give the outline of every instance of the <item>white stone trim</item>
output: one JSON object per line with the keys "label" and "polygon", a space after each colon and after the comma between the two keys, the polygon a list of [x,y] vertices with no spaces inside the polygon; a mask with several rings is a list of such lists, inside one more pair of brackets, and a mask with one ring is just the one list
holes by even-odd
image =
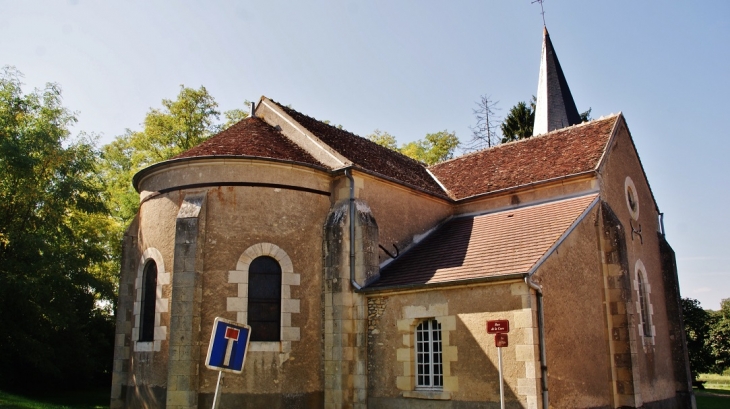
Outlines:
{"label": "white stone trim", "polygon": [[[638,328],[638,336],[642,339],[644,344],[654,345],[655,341],[656,331],[653,320],[653,314],[654,310],[651,301],[651,286],[649,283],[645,267],[642,261],[638,259],[635,264],[635,272],[633,282],[634,291],[636,292],[636,297],[635,306],[639,319],[637,324]],[[646,302],[646,319],[651,330],[651,334],[645,335],[641,317],[641,297],[639,283],[639,275],[641,275],[645,293],[644,295]]]}
{"label": "white stone trim", "polygon": [[[625,180],[624,187],[624,195],[627,207],[632,218],[637,222],[639,218],[640,204],[638,195],[638,191],[637,191],[633,181],[630,176],[627,176]],[[631,203],[629,199],[630,191],[632,197],[634,201],[634,206],[632,209]]]}
{"label": "white stone trim", "polygon": [[250,342],[250,351],[269,352],[279,353],[280,364],[288,359],[291,348],[291,341],[300,341],[300,328],[292,325],[292,314],[300,314],[300,300],[291,296],[291,287],[300,285],[300,274],[294,272],[293,264],[287,253],[275,244],[262,242],[255,244],[245,250],[239,258],[235,269],[228,272],[228,284],[237,284],[235,297],[227,297],[227,312],[236,312],[236,320],[241,323],[247,323],[248,291],[248,277],[250,263],[259,256],[266,256],[274,258],[279,264],[282,270],[280,332],[281,339],[279,343],[273,342]]}
{"label": "white stone trim", "polygon": [[[450,333],[456,329],[456,317],[448,314],[448,303],[440,304],[409,306],[404,307],[402,313],[403,319],[397,320],[397,327],[398,333],[402,338],[403,347],[396,349],[396,360],[403,365],[402,375],[396,377],[396,387],[401,391],[401,396],[425,399],[450,399],[451,393],[458,391],[458,378],[451,373],[451,363],[458,360],[458,351],[456,346],[450,344]],[[415,330],[417,325],[427,319],[436,319],[441,325],[442,358],[443,372],[443,386],[441,390],[429,392],[440,392],[431,396],[426,391],[416,390],[415,341]]]}
{"label": "white stone trim", "polygon": [[[133,348],[135,352],[158,352],[161,348],[161,341],[167,339],[167,327],[161,325],[161,313],[168,313],[169,309],[169,298],[162,298],[163,286],[170,285],[171,279],[170,273],[166,271],[164,261],[162,255],[156,248],[150,247],[145,250],[140,259],[134,286],[135,288],[135,299],[133,309],[133,319],[134,325],[132,329],[132,334]],[[138,342],[140,325],[140,313],[142,297],[142,288],[144,269],[146,262],[151,259],[157,264],[156,304],[155,309],[154,330],[153,342]]]}

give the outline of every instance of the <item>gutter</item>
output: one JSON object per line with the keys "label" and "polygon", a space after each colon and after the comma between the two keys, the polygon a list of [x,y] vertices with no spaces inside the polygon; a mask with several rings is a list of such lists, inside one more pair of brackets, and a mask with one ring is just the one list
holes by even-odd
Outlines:
{"label": "gutter", "polygon": [[363,288],[355,281],[355,208],[354,179],[352,175],[352,168],[346,168],[344,171],[345,176],[349,179],[350,185],[349,210],[349,236],[350,258],[349,269],[350,267],[350,281],[355,290],[358,291]]}
{"label": "gutter", "polygon": [[547,372],[545,338],[544,320],[543,297],[542,287],[531,280],[531,274],[524,277],[525,283],[536,292],[538,320],[539,346],[540,356],[541,378],[542,395],[543,409],[549,409],[549,404]]}

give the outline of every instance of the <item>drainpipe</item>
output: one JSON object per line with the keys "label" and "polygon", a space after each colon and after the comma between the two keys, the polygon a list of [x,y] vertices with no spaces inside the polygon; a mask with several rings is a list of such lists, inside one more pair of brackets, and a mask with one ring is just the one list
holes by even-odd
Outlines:
{"label": "drainpipe", "polygon": [[543,298],[542,287],[531,281],[531,276],[527,275],[524,279],[526,284],[536,292],[538,319],[539,346],[541,366],[541,378],[543,409],[549,409],[548,389],[547,370],[546,357],[545,338],[544,319]]}
{"label": "drainpipe", "polygon": [[350,185],[349,210],[349,233],[350,255],[350,261],[349,265],[350,269],[350,280],[351,284],[357,292],[363,288],[355,281],[355,204],[354,181],[351,169],[345,169],[345,176],[349,179]]}

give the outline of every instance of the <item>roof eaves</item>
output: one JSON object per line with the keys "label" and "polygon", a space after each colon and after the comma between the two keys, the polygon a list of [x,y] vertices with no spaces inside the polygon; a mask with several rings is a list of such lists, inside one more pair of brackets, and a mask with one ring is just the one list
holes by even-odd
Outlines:
{"label": "roof eaves", "polygon": [[181,165],[187,162],[216,159],[225,160],[256,160],[280,163],[295,164],[299,166],[306,167],[330,173],[332,170],[323,166],[318,166],[310,163],[281,159],[257,156],[241,155],[209,155],[207,156],[199,156],[185,157],[174,159],[170,159],[155,163],[142,169],[135,173],[132,179],[132,184],[135,190],[139,193],[139,184],[146,178],[160,169],[168,166]]}
{"label": "roof eaves", "polygon": [[442,288],[462,286],[486,283],[511,280],[522,279],[528,275],[527,271],[526,272],[511,273],[461,280],[447,281],[434,283],[402,284],[390,286],[378,287],[371,287],[369,286],[355,291],[359,293],[370,294],[425,290],[429,290],[437,288]]}
{"label": "roof eaves", "polygon": [[513,186],[506,188],[486,192],[458,199],[455,199],[455,202],[460,203],[481,199],[488,196],[504,194],[509,192],[526,189],[545,184],[549,184],[570,179],[578,179],[590,175],[595,174],[596,170],[589,170],[587,171],[581,172],[538,181],[520,185]]}

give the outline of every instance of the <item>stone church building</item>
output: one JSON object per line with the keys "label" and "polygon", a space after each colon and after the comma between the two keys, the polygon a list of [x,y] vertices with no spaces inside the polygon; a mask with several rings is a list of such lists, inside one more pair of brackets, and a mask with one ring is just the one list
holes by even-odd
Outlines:
{"label": "stone church building", "polygon": [[498,358],[494,335],[486,333],[487,320],[509,319],[508,346],[502,348],[506,408],[689,408],[693,406],[674,252],[665,239],[662,218],[623,114],[617,114],[582,123],[548,34],[545,30],[533,137],[468,154],[430,167],[262,96],[251,116],[179,156],[143,169],[133,179],[140,196],[139,213],[124,235],[111,406],[115,408],[208,408],[213,400],[218,372],[206,368],[204,362],[215,316],[251,325],[252,335],[243,373],[223,377],[220,408],[499,408]]}

